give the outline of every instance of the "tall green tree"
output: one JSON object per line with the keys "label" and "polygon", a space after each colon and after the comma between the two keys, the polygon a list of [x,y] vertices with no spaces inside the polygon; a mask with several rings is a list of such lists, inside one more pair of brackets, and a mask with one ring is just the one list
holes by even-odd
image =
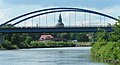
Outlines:
{"label": "tall green tree", "polygon": [[32,40],[33,39],[29,36],[27,36],[25,42],[26,44],[30,44]]}
{"label": "tall green tree", "polygon": [[69,40],[70,39],[70,35],[67,33],[62,33],[60,34],[61,38],[68,39]]}
{"label": "tall green tree", "polygon": [[77,36],[78,43],[79,42],[88,42],[89,40],[89,39],[86,33],[79,33]]}
{"label": "tall green tree", "polygon": [[14,45],[18,45],[19,46],[21,42],[21,38],[19,33],[14,33],[11,39],[11,43]]}
{"label": "tall green tree", "polygon": [[40,33],[30,33],[28,35],[33,38],[31,39],[35,41],[38,40],[39,40],[40,36]]}

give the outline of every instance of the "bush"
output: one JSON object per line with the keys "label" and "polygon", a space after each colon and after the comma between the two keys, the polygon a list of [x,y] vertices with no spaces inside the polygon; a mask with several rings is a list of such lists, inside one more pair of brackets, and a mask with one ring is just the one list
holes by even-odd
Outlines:
{"label": "bush", "polygon": [[44,47],[46,45],[42,42],[32,41],[30,44],[31,47]]}
{"label": "bush", "polygon": [[99,42],[95,42],[91,49],[91,55],[97,57],[99,56],[98,52],[101,47],[107,44],[107,42],[103,40],[104,41]]}
{"label": "bush", "polygon": [[18,49],[17,45],[12,45],[10,41],[6,40],[5,41],[2,45],[1,43],[1,47],[9,50],[12,49]]}
{"label": "bush", "polygon": [[6,49],[5,48],[4,49],[2,45],[0,45],[0,50]]}
{"label": "bush", "polygon": [[[104,43],[102,42],[102,43],[95,43],[91,49],[91,55],[92,55],[92,57],[94,57],[94,59],[97,59],[101,61],[107,61],[107,60],[111,60],[112,61],[115,62],[115,61],[119,61],[120,62],[120,44],[118,42],[106,42],[106,43],[105,42]],[[98,58],[99,58],[99,59]]]}
{"label": "bush", "polygon": [[101,56],[98,56],[102,59],[111,59],[113,57],[111,55],[113,51],[113,49],[116,43],[109,42],[104,46],[103,46],[99,49],[98,54]]}
{"label": "bush", "polygon": [[30,44],[31,47],[38,47],[36,48],[43,47],[65,47],[76,46],[71,42],[42,42],[36,41],[32,41]]}
{"label": "bush", "polygon": [[12,45],[10,41],[6,40],[5,40],[3,44],[1,44],[3,48],[10,49],[11,49],[11,47]]}
{"label": "bush", "polygon": [[17,45],[13,45],[12,44],[11,49],[19,49]]}

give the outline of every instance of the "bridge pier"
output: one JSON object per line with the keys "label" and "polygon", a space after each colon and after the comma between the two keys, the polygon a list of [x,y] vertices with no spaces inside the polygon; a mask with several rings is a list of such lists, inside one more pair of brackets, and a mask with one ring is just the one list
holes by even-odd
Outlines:
{"label": "bridge pier", "polygon": [[0,34],[0,44],[4,43],[5,39],[5,37],[1,32]]}

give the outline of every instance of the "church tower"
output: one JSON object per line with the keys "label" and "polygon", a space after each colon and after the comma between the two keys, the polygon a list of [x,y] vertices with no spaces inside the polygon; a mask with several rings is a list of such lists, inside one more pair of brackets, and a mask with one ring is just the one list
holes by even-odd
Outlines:
{"label": "church tower", "polygon": [[64,24],[62,22],[62,17],[60,13],[58,22],[56,26],[57,27],[64,27]]}

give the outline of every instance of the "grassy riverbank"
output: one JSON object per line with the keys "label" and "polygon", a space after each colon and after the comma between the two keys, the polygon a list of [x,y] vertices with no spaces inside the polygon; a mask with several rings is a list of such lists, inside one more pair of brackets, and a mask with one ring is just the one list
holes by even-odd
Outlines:
{"label": "grassy riverbank", "polygon": [[92,46],[92,42],[78,42],[74,44],[76,45],[74,46],[79,47],[88,47]]}
{"label": "grassy riverbank", "polygon": [[57,47],[74,47],[75,46],[74,43],[70,42],[42,42],[36,41],[32,41],[30,44],[31,47],[34,48],[44,48]]}
{"label": "grassy riverbank", "polygon": [[86,47],[91,46],[92,43],[90,42],[79,42],[75,43],[71,42],[57,42],[51,41],[47,42],[37,41],[31,41],[30,43],[26,43],[18,45],[14,45],[10,42],[6,40],[3,44],[0,45],[0,49],[3,50],[8,50],[17,49],[30,48],[48,48],[61,47]]}
{"label": "grassy riverbank", "polygon": [[75,47],[75,44],[71,42],[45,42],[35,41],[31,41],[31,43],[27,44],[28,43],[23,44],[19,45],[21,46],[13,45],[8,41],[5,41],[5,43],[0,45],[0,49],[2,50],[6,49],[7,50],[17,49],[28,48],[45,48],[58,47]]}

